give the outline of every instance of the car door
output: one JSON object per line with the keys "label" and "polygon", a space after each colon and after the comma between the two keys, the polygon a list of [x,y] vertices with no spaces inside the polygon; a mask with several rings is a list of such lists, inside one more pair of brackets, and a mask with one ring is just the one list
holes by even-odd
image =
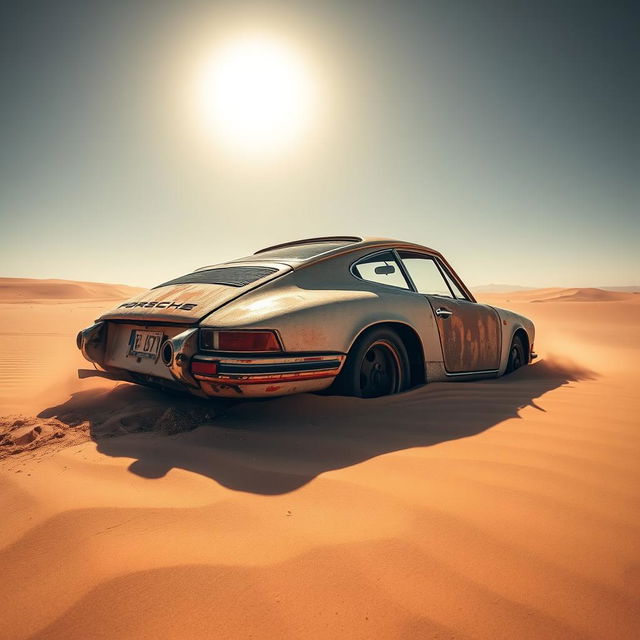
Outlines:
{"label": "car door", "polygon": [[498,370],[500,361],[501,329],[499,316],[493,308],[468,299],[436,256],[411,252],[399,252],[404,267],[416,290],[425,296],[433,312],[438,329],[446,372],[451,373],[462,373]]}

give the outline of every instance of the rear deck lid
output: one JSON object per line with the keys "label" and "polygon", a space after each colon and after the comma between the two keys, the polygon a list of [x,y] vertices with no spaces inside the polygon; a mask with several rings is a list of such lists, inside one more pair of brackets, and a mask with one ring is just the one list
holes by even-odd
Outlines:
{"label": "rear deck lid", "polygon": [[122,303],[102,316],[100,320],[111,320],[115,319],[192,324],[236,298],[292,270],[290,266],[276,263],[262,264],[257,263],[245,264],[234,263],[207,267],[163,283]]}

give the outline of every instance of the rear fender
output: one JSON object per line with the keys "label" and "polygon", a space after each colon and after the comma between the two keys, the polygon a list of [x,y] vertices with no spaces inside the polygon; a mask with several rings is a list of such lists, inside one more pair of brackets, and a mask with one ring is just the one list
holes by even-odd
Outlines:
{"label": "rear fender", "polygon": [[168,340],[162,348],[165,349],[169,345],[171,352],[168,367],[174,379],[180,382],[193,387],[199,388],[197,381],[191,376],[190,365],[192,357],[198,350],[198,328],[190,328]]}
{"label": "rear fender", "polygon": [[107,331],[106,322],[100,321],[78,333],[77,340],[77,344],[83,355],[89,361],[101,365],[104,360],[107,337]]}

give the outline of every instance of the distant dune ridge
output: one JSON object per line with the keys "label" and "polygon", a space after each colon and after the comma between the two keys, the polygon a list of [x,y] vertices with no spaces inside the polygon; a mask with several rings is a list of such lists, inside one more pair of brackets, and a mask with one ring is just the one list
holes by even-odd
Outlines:
{"label": "distant dune ridge", "polygon": [[470,289],[475,293],[502,293],[518,291],[522,291],[531,290],[536,287],[525,287],[516,285],[504,284],[498,284],[490,283],[492,284],[474,286]]}
{"label": "distant dune ridge", "polygon": [[[119,300],[129,298],[143,291],[143,288],[120,284],[90,282],[56,279],[0,278],[0,302],[11,302],[57,300]],[[640,286],[588,288],[535,288],[504,284],[490,284],[472,287],[472,292],[481,297],[499,294],[507,298],[531,302],[593,302],[622,301],[632,299],[636,293],[640,293]]]}
{"label": "distant dune ridge", "polygon": [[501,300],[539,303],[544,302],[628,302],[640,301],[640,294],[635,292],[606,290],[598,288],[557,288],[529,289],[523,289],[498,293],[486,292],[476,292],[477,296],[481,299],[491,303]]}
{"label": "distant dune ridge", "polygon": [[[556,287],[552,289],[548,288],[530,287],[526,287],[517,285],[503,284],[489,284],[470,287],[474,294],[515,293],[525,293],[539,291],[546,291],[551,290],[558,291],[564,289]],[[640,292],[640,286],[600,286],[594,289],[603,290],[609,292],[615,292],[636,293]],[[578,288],[581,289],[592,290],[595,288]],[[572,288],[565,288],[567,291]]]}
{"label": "distant dune ridge", "polygon": [[56,279],[0,278],[0,302],[13,302],[37,300],[83,300],[87,299],[100,300],[114,300],[130,298],[145,289],[125,285],[64,280]]}
{"label": "distant dune ridge", "polygon": [[637,297],[635,293],[608,291],[596,288],[575,288],[573,289],[564,289],[552,296],[532,300],[532,302],[605,302],[624,301]]}

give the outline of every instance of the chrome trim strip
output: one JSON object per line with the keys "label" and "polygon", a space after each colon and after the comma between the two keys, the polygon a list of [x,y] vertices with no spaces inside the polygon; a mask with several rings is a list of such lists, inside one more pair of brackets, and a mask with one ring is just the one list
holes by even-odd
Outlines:
{"label": "chrome trim strip", "polygon": [[341,364],[341,360],[328,360],[324,361],[297,362],[273,364],[240,364],[220,363],[218,367],[218,374],[222,375],[229,374],[258,375],[262,374],[295,373],[306,371],[317,371],[335,369],[339,368]]}
{"label": "chrome trim strip", "polygon": [[258,357],[253,354],[243,357],[230,357],[222,355],[215,356],[208,352],[207,354],[199,353],[194,356],[194,360],[209,362],[214,361],[224,364],[261,365],[300,363],[335,361],[341,362],[345,359],[345,354],[302,355],[287,357]]}
{"label": "chrome trim strip", "polygon": [[458,372],[450,373],[445,370],[445,375],[453,377],[462,376],[477,375],[479,374],[498,373],[500,369],[494,369],[492,370],[471,371],[469,372]]}
{"label": "chrome trim strip", "polygon": [[210,383],[248,385],[268,384],[273,382],[284,383],[327,378],[334,378],[339,374],[338,368],[316,372],[311,371],[305,372],[298,372],[280,373],[257,375],[220,375],[196,374],[195,377],[199,380]]}

